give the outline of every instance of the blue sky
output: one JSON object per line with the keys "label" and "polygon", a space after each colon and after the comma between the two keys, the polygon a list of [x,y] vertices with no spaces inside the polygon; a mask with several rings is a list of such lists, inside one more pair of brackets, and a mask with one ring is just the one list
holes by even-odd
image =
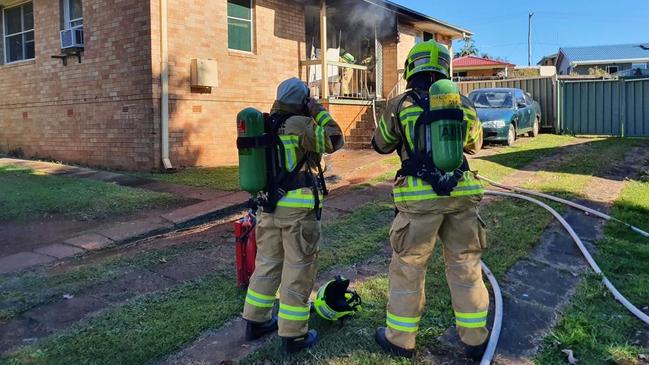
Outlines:
{"label": "blue sky", "polygon": [[531,1],[527,0],[477,1],[468,0],[458,1],[409,0],[392,0],[395,2],[452,24],[471,30],[474,34],[475,43],[480,52],[485,52],[493,56],[502,57],[518,65],[527,65],[527,13],[534,12],[532,23],[532,64],[538,62],[542,56],[557,52],[559,47],[617,44],[638,42],[649,43],[649,1],[640,1],[618,0],[612,1],[590,0],[543,0]]}

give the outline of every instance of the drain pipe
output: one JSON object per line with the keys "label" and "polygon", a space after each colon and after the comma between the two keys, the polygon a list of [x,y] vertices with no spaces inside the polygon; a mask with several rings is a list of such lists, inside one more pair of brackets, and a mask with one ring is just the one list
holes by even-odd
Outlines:
{"label": "drain pipe", "polygon": [[161,111],[161,156],[163,165],[166,170],[173,169],[169,156],[169,85],[168,32],[168,0],[160,0],[160,31],[161,73],[160,77],[161,87],[160,103]]}

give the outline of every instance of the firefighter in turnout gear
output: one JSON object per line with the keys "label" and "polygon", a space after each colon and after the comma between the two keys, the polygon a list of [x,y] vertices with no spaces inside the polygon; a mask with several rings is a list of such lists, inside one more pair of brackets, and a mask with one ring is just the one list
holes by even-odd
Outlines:
{"label": "firefighter in turnout gear", "polygon": [[[483,194],[483,187],[470,170],[462,152],[473,154],[482,146],[482,129],[471,101],[457,92],[435,100],[456,100],[455,110],[433,111],[435,103],[429,94],[439,83],[458,90],[449,79],[450,56],[446,47],[433,41],[418,43],[410,52],[405,67],[405,75],[408,85],[405,93],[389,101],[373,137],[372,144],[377,153],[388,154],[396,150],[403,162],[395,180],[393,192],[397,213],[390,230],[390,240],[393,251],[389,272],[389,298],[387,309],[386,327],[379,328],[374,338],[382,348],[398,356],[410,357],[414,355],[415,340],[425,302],[425,276],[428,262],[438,237],[443,245],[447,282],[451,292],[456,328],[470,358],[479,359],[482,355],[489,334],[486,327],[489,296],[483,281],[480,263],[481,253],[487,247],[485,226],[478,213],[478,206]],[[435,148],[436,139],[429,129],[435,128],[435,121],[426,123],[425,115],[436,115],[456,119],[462,134],[458,144],[459,167],[448,173],[434,165],[432,156],[444,149]]]}
{"label": "firefighter in turnout gear", "polygon": [[[259,214],[256,232],[258,250],[253,274],[248,289],[242,318],[247,321],[246,340],[254,340],[279,328],[279,335],[282,339],[283,348],[288,354],[315,345],[317,338],[316,330],[307,330],[310,311],[309,296],[312,290],[317,270],[318,243],[320,235],[319,211],[322,205],[324,179],[317,179],[321,154],[334,152],[344,146],[343,132],[325,108],[309,96],[307,85],[294,77],[281,83],[277,90],[277,99],[273,105],[270,117],[283,120],[277,132],[282,144],[280,160],[280,166],[290,172],[298,170],[283,187],[286,192],[276,203],[276,207],[263,207],[263,211]],[[273,316],[272,312],[278,290],[280,296],[278,318]]]}

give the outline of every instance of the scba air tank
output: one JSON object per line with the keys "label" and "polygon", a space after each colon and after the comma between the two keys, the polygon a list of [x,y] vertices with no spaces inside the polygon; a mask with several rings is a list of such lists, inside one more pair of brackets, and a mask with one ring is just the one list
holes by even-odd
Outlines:
{"label": "scba air tank", "polygon": [[[238,150],[239,156],[239,178],[241,190],[246,191],[254,195],[265,188],[267,183],[266,168],[266,146],[247,146]],[[265,132],[265,121],[263,115],[259,110],[252,108],[246,108],[237,114],[237,129],[238,137],[262,137]]]}
{"label": "scba air tank", "polygon": [[431,142],[431,149],[434,165],[441,170],[448,173],[452,172],[459,168],[463,162],[463,149],[464,141],[462,129],[463,124],[462,121],[463,112],[462,107],[462,102],[459,89],[453,81],[444,79],[436,82],[429,88],[430,108],[431,114],[437,116],[436,121],[432,122],[430,130]]}

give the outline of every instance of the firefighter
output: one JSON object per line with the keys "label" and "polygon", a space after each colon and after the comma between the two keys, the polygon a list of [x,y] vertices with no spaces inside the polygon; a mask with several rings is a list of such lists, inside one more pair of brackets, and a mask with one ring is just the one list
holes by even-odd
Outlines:
{"label": "firefighter", "polygon": [[[397,174],[393,191],[397,214],[390,228],[390,240],[393,251],[389,272],[389,298],[387,309],[386,327],[378,328],[375,335],[376,342],[385,350],[397,356],[410,357],[414,356],[415,340],[425,300],[425,276],[428,262],[438,236],[443,244],[447,283],[450,289],[456,328],[470,358],[479,359],[484,351],[488,333],[486,326],[489,297],[483,281],[480,263],[481,252],[486,248],[486,230],[478,212],[478,205],[483,195],[483,187],[470,170],[465,157],[460,155],[461,166],[452,174],[427,175],[428,171],[418,171],[408,160],[414,160],[410,154],[418,153],[407,148],[427,143],[413,143],[414,138],[425,141],[427,136],[420,136],[415,124],[424,109],[428,109],[429,89],[436,81],[449,78],[450,56],[446,47],[432,40],[415,45],[410,52],[405,65],[406,93],[389,101],[372,140],[373,147],[378,153],[387,154],[397,151],[402,161],[402,167]],[[459,105],[459,119],[464,140],[458,140],[465,153],[474,154],[482,144],[482,129],[470,99],[462,96]],[[431,153],[418,155],[431,158]],[[430,176],[426,180],[417,176]]]}
{"label": "firefighter", "polygon": [[[253,340],[279,329],[283,350],[290,354],[314,345],[317,340],[317,331],[308,329],[308,321],[310,312],[309,297],[313,287],[317,269],[318,244],[321,226],[319,219],[325,178],[316,179],[321,154],[333,152],[343,147],[344,141],[342,131],[326,109],[310,96],[306,85],[295,77],[281,83],[277,90],[277,99],[272,108],[270,118],[284,118],[277,132],[282,144],[280,163],[287,171],[293,172],[291,181],[282,182],[279,190],[286,191],[285,195],[271,206],[264,206],[258,217],[256,232],[258,250],[255,265],[256,269],[252,276],[245,301],[243,317],[247,322],[245,339]],[[278,319],[272,312],[278,288],[280,292]]]}

